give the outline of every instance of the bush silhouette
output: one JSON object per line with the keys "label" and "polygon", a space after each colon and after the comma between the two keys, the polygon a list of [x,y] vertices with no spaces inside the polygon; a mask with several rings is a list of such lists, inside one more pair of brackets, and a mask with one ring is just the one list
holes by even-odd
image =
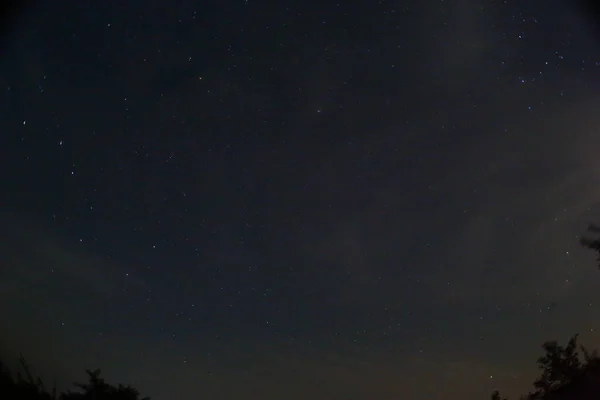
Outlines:
{"label": "bush silhouette", "polygon": [[75,383],[74,386],[80,391],[68,391],[58,394],[55,385],[52,390],[48,391],[40,378],[34,379],[29,367],[24,358],[20,357],[20,367],[16,374],[11,373],[10,369],[4,364],[0,362],[0,399],[5,400],[150,400],[149,397],[140,398],[140,393],[133,387],[120,384],[116,386],[107,383],[104,379],[100,378],[100,370],[87,370],[88,379],[88,383]]}
{"label": "bush silhouette", "polygon": [[22,356],[20,359],[20,369],[15,376],[4,363],[0,362],[0,398],[10,400],[16,399],[31,400],[52,400],[57,399],[56,387],[50,392],[48,392],[40,379],[34,379],[31,373],[28,365]]}

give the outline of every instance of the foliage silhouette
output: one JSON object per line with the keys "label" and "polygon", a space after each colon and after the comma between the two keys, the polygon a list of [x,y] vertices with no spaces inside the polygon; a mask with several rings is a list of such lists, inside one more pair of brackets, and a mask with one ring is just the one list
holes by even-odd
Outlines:
{"label": "foliage silhouette", "polygon": [[120,384],[116,386],[107,383],[104,379],[100,378],[100,370],[87,370],[88,379],[88,383],[75,383],[74,385],[79,391],[68,391],[58,394],[55,384],[51,391],[48,391],[40,378],[34,379],[29,366],[21,355],[20,362],[20,367],[14,375],[4,363],[0,362],[0,399],[5,400],[150,400],[149,397],[140,398],[140,393],[133,387]]}
{"label": "foliage silhouette", "polygon": [[[580,244],[587,248],[595,251],[597,255],[597,266],[600,270],[600,239],[593,239],[585,236],[580,238]],[[600,226],[594,224],[590,224],[587,229],[589,233],[600,233]]]}
{"label": "foliage silhouette", "polygon": [[[577,343],[578,335],[574,335],[569,341],[565,347],[561,346],[555,341],[546,341],[542,347],[546,353],[537,360],[538,367],[542,372],[533,384],[535,390],[519,398],[523,400],[600,400],[600,356],[596,350],[590,351]],[[581,245],[596,252],[597,258],[597,266],[600,270],[600,239],[595,239],[583,236],[580,240]],[[587,228],[588,233],[600,234],[600,226],[591,224]],[[495,390],[491,395],[491,400],[508,400],[500,395],[499,391]]]}
{"label": "foliage silhouette", "polygon": [[[523,400],[595,400],[600,399],[600,358],[596,351],[591,351],[577,343],[578,335],[574,335],[564,347],[560,345],[555,341],[548,341],[543,344],[545,354],[537,359],[537,365],[541,372],[539,377],[533,383],[535,390],[520,398]],[[491,396],[491,400],[505,400],[496,389]]]}
{"label": "foliage silhouette", "polygon": [[498,390],[494,390],[496,391],[493,391],[491,396],[491,400],[507,400],[507,398],[503,397],[501,397],[500,392]]}
{"label": "foliage silhouette", "polygon": [[14,399],[33,400],[54,400],[58,398],[55,385],[51,392],[48,392],[40,379],[34,379],[29,367],[22,355],[20,358],[20,368],[17,372],[16,376],[12,374],[8,367],[4,363],[0,362],[0,398],[10,400]]}
{"label": "foliage silhouette", "polygon": [[140,399],[140,393],[133,387],[120,384],[117,386],[109,385],[104,379],[100,378],[101,370],[97,369],[93,371],[86,370],[90,381],[87,384],[75,383],[76,387],[80,388],[83,392],[71,392],[63,393],[60,398],[62,400],[86,400],[90,399],[97,400],[150,400],[149,396]]}

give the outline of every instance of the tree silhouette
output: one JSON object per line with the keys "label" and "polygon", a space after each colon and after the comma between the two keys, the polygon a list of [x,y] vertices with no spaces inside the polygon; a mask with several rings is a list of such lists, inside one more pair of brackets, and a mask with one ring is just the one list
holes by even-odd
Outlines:
{"label": "tree silhouette", "polygon": [[539,378],[535,380],[534,387],[544,394],[573,381],[579,375],[581,368],[581,364],[579,357],[577,343],[578,335],[574,335],[569,341],[566,347],[562,347],[555,341],[549,341],[542,344],[546,354],[538,359],[537,363],[542,372]]}
{"label": "tree silhouette", "polygon": [[120,384],[116,386],[107,383],[104,379],[100,378],[100,370],[87,370],[88,379],[88,383],[75,383],[74,385],[79,391],[67,391],[58,395],[55,384],[51,391],[48,391],[40,378],[35,379],[32,374],[29,366],[21,355],[20,362],[20,367],[14,376],[10,370],[4,363],[0,362],[0,399],[3,400],[150,400],[149,397],[140,398],[140,393],[133,387]]}
{"label": "tree silhouette", "polygon": [[[542,346],[546,354],[538,358],[537,363],[541,375],[533,382],[535,390],[520,398],[524,400],[575,400],[600,399],[600,363],[600,359],[596,352],[591,352],[577,343],[578,335],[574,335],[564,347],[560,345],[555,341],[547,341]],[[503,400],[498,391],[493,391],[491,400]]]}
{"label": "tree silhouette", "polygon": [[[564,348],[555,341],[548,341],[543,344],[545,354],[537,359],[537,366],[541,371],[540,375],[533,383],[535,390],[524,396],[521,396],[521,400],[596,400],[600,399],[600,357],[597,351],[590,351],[577,343],[578,335],[574,335]],[[596,252],[597,256],[597,266],[600,270],[600,239],[595,239],[583,236],[579,241],[581,245]],[[586,228],[589,233],[600,234],[600,226],[591,224]],[[491,396],[491,400],[505,400],[496,389]]]}
{"label": "tree silhouette", "polygon": [[63,393],[60,398],[62,400],[150,400],[149,396],[140,399],[140,393],[135,389],[133,387],[120,384],[117,386],[109,385],[104,379],[100,378],[101,369],[97,369],[95,370],[85,370],[88,375],[89,381],[87,384],[75,383],[75,386],[82,390],[79,392],[71,392]]}

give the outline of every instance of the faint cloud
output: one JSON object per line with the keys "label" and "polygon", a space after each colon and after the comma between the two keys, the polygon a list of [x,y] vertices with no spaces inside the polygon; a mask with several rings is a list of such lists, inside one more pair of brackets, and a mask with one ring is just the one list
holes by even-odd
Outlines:
{"label": "faint cloud", "polygon": [[[107,299],[120,295],[125,290],[140,290],[146,287],[145,282],[138,278],[125,275],[126,268],[113,261],[90,255],[84,248],[75,248],[40,226],[19,215],[6,213],[0,214],[2,241],[2,251],[1,255],[4,266],[2,273],[4,285],[13,287],[18,290],[23,290],[28,295],[46,293],[54,296],[62,291],[81,291],[83,296],[96,296]],[[51,285],[60,285],[53,289]]]}
{"label": "faint cloud", "polygon": [[[549,302],[591,294],[598,278],[593,276],[593,255],[580,248],[576,236],[585,233],[586,226],[594,217],[590,210],[598,210],[600,205],[600,186],[594,183],[599,181],[597,157],[592,149],[597,148],[600,140],[591,134],[592,128],[600,123],[596,111],[600,105],[595,98],[584,97],[570,107],[554,107],[550,117],[539,122],[512,129],[485,145],[478,143],[472,146],[466,167],[475,172],[463,171],[467,181],[474,182],[473,187],[478,189],[475,206],[465,214],[465,223],[449,241],[445,251],[450,258],[460,265],[461,278],[451,271],[439,275],[439,288],[445,280],[453,283],[443,292],[448,296],[467,301],[475,300],[517,305],[529,302],[533,299]],[[507,120],[507,126],[515,124]]]}

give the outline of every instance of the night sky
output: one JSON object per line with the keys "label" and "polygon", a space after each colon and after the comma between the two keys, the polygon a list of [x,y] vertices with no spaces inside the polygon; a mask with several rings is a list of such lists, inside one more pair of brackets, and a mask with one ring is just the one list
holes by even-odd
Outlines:
{"label": "night sky", "polygon": [[566,0],[490,1],[481,0],[344,2],[224,0],[214,1],[43,1],[22,15],[3,43],[0,61],[0,354],[7,360],[22,351],[39,374],[62,384],[85,378],[84,368],[101,368],[108,381],[129,383],[156,400],[211,399],[370,400],[487,398],[495,387],[510,395],[527,392],[536,374],[535,363],[544,340],[566,341],[575,332],[588,347],[600,346],[600,274],[594,267],[594,254],[577,243],[589,223],[600,221],[600,36]]}

